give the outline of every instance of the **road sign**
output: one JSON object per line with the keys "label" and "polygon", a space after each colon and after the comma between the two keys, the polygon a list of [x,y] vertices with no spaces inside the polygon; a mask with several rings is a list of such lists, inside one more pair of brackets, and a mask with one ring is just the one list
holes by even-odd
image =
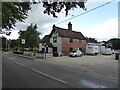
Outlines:
{"label": "road sign", "polygon": [[25,44],[25,39],[22,39],[22,44]]}

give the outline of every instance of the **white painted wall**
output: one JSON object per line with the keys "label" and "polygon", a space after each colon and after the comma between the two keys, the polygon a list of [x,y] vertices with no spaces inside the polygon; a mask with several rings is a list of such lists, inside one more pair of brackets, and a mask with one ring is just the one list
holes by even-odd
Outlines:
{"label": "white painted wall", "polygon": [[53,43],[53,37],[50,38],[50,43],[52,43],[54,47],[57,47],[57,51],[60,56],[61,54],[62,50],[61,52],[62,48],[62,43],[61,39],[62,41],[61,37],[57,37],[57,42],[55,43]]}
{"label": "white painted wall", "polygon": [[[52,43],[54,47],[57,47],[57,51],[59,56],[62,54],[62,50],[61,52],[62,48],[62,40],[60,36],[59,38],[59,35],[57,31],[55,31],[56,33],[54,35],[54,32],[50,39],[50,43]],[[57,37],[57,42],[55,43],[53,43],[53,38],[56,37]]]}
{"label": "white painted wall", "polygon": [[39,50],[43,50],[41,49],[46,47],[42,46],[42,43],[39,43]]}
{"label": "white painted wall", "polygon": [[52,53],[52,47],[49,47],[48,49],[48,53]]}

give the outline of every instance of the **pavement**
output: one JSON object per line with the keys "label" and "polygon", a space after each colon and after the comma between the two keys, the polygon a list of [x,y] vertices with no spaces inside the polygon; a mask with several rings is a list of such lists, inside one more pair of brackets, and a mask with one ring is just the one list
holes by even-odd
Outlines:
{"label": "pavement", "polygon": [[[113,75],[113,76],[106,74],[97,73],[89,71],[83,70],[82,69],[84,68],[78,69],[80,68],[71,67],[66,64],[58,64],[58,62],[53,63],[50,59],[48,60],[35,58],[35,60],[32,60],[27,58],[19,57],[19,56],[7,53],[4,53],[3,56],[3,88],[114,88],[118,87],[118,79],[117,77]],[[63,58],[64,57],[59,57],[57,58],[59,61],[59,58]],[[80,58],[82,57],[78,57],[75,59]],[[76,58],[72,58],[70,59],[74,59]],[[52,58],[51,59],[54,61]],[[85,58],[84,56],[83,58]],[[59,62],[61,62],[60,60]],[[67,57],[66,58],[67,60]]]}
{"label": "pavement", "polygon": [[21,57],[22,57],[33,60],[36,58],[32,56],[21,55],[17,54],[16,54],[9,52],[8,53]]}

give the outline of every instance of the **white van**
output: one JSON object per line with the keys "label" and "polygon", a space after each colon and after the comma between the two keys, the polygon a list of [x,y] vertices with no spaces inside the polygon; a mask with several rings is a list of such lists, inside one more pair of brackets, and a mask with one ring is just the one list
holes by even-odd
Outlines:
{"label": "white van", "polygon": [[96,55],[100,52],[99,48],[100,50],[99,46],[95,45],[97,44],[92,43],[88,43],[86,46],[86,54],[92,55]]}

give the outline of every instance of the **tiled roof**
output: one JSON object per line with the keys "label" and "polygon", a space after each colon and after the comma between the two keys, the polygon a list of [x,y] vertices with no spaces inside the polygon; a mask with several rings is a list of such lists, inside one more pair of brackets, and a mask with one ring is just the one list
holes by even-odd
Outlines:
{"label": "tiled roof", "polygon": [[47,35],[45,36],[44,37],[41,41],[40,39],[40,43],[49,43],[50,42],[50,38],[49,35]]}
{"label": "tiled roof", "polygon": [[71,31],[70,30],[61,28],[54,26],[54,30],[57,30],[60,36],[63,37],[77,39],[86,40],[86,39],[81,32]]}
{"label": "tiled roof", "polygon": [[49,43],[50,41],[50,37],[55,30],[57,30],[59,35],[62,37],[71,38],[75,39],[86,40],[86,39],[81,32],[78,32],[66,29],[58,27],[57,28],[54,24],[53,27],[53,29],[51,33],[50,34],[50,35],[43,36],[45,37],[39,42],[42,43]]}

